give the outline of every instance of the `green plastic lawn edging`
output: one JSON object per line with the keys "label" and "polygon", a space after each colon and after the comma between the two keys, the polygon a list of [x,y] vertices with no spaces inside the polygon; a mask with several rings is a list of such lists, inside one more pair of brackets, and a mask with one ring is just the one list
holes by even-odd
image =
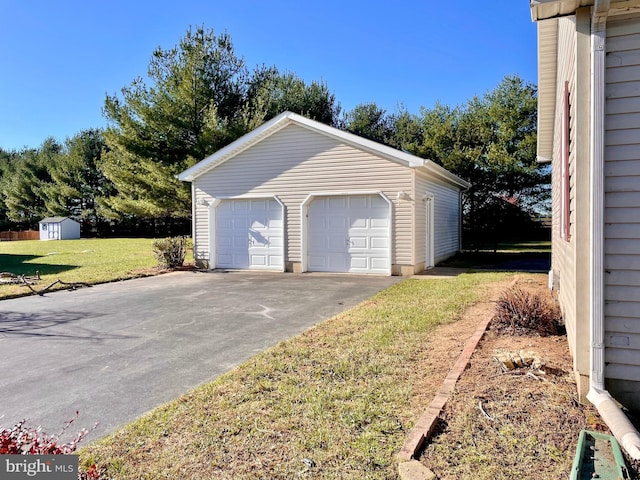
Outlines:
{"label": "green plastic lawn edging", "polygon": [[571,475],[569,480],[584,480],[596,478],[603,480],[621,480],[628,479],[629,477],[624,458],[617,440],[612,436],[593,431],[583,430],[580,433]]}

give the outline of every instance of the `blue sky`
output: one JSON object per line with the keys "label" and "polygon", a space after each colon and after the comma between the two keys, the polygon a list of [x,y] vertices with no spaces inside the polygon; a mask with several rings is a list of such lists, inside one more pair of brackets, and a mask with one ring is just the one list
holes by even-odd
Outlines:
{"label": "blue sky", "polygon": [[282,71],[291,71],[307,81],[324,80],[345,111],[360,103],[373,102],[393,113],[401,103],[411,112],[418,113],[421,106],[432,107],[437,101],[454,106],[494,88],[505,75],[517,74],[533,84],[537,81],[535,24],[530,21],[528,0],[497,0],[484,5],[475,1],[398,0],[394,2],[377,0],[284,1],[210,0],[152,1],[124,0],[0,0],[0,147],[8,150],[39,146],[49,135],[61,141],[86,128],[106,126],[101,110],[106,94],[116,94],[138,76],[145,76],[149,59],[155,47],[172,48],[192,24],[231,34],[237,55],[244,57],[250,69],[260,64],[275,65]]}

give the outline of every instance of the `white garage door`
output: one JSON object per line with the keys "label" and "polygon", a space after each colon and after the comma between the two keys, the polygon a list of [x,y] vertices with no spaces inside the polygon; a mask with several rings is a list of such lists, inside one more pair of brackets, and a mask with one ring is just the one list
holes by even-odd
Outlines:
{"label": "white garage door", "polygon": [[279,270],[283,270],[284,260],[283,221],[283,206],[273,198],[264,199],[232,199],[222,200],[216,208],[215,237],[216,241],[215,246],[216,268]]}
{"label": "white garage door", "polygon": [[308,271],[390,274],[390,213],[389,205],[380,195],[358,195],[356,196],[339,196],[319,197],[312,200],[308,209],[308,230],[307,263]]}

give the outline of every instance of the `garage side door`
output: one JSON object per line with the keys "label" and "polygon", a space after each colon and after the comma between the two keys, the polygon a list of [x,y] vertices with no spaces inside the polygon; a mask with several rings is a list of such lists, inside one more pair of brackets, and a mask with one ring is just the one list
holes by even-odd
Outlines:
{"label": "garage side door", "polygon": [[390,219],[389,205],[380,195],[356,195],[354,196],[341,196],[319,197],[312,200],[308,207],[307,264],[309,271],[390,274]]}
{"label": "garage side door", "polygon": [[216,208],[215,243],[216,268],[221,268],[267,270],[283,270],[284,260],[283,207],[275,199],[266,199],[232,199],[222,200]]}

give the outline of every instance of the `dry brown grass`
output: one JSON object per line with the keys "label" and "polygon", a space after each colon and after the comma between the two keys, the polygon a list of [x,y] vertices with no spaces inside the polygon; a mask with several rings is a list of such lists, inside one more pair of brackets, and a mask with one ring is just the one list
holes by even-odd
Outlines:
{"label": "dry brown grass", "polygon": [[[517,336],[507,335],[502,327],[497,329],[493,323],[471,359],[471,364],[458,383],[454,394],[446,406],[436,432],[421,457],[421,461],[435,472],[440,480],[457,479],[490,480],[505,479],[557,479],[569,477],[579,433],[582,428],[604,429],[595,409],[578,403],[570,353],[564,336],[541,336],[534,330],[526,334],[520,329]],[[517,352],[523,350],[531,352],[539,359],[533,368],[518,368],[505,373],[494,357],[498,353]],[[518,288],[544,303],[551,300],[542,276],[526,276],[519,281]]]}

